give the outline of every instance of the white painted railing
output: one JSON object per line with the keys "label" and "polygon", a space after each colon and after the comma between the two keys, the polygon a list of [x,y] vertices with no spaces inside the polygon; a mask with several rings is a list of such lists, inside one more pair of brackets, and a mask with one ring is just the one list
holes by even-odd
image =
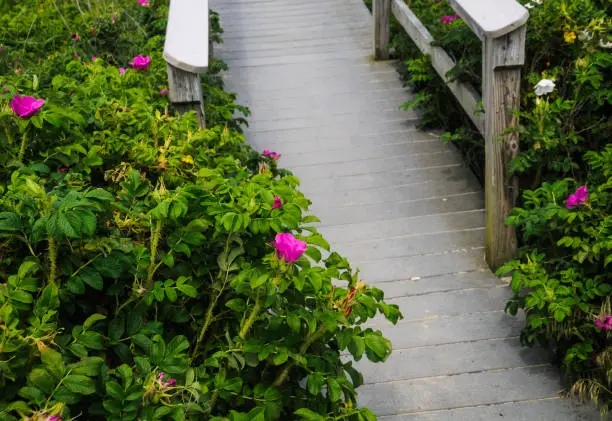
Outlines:
{"label": "white painted railing", "polygon": [[207,72],[209,60],[209,17],[208,0],[171,0],[170,5],[164,50],[163,56],[167,63],[170,100],[179,112],[195,111],[202,127],[205,127],[205,119],[201,84],[200,75]]}
{"label": "white painted railing", "polygon": [[[404,0],[373,0],[373,52],[376,60],[388,59],[389,21],[392,13],[421,51],[431,57],[432,65],[443,79],[485,139],[486,258],[489,265],[494,269],[512,258],[516,251],[516,235],[514,229],[505,225],[505,221],[515,202],[518,194],[518,184],[516,178],[508,175],[508,163],[517,155],[519,148],[518,132],[511,130],[517,127],[519,121],[514,113],[520,107],[520,77],[525,58],[526,23],[528,19],[528,11],[515,0],[448,0],[451,6],[483,42],[482,100],[473,87],[467,84],[449,80],[446,75],[455,66],[455,62],[442,48],[432,45],[433,37],[410,9]],[[481,101],[484,108],[484,114],[476,112]]]}

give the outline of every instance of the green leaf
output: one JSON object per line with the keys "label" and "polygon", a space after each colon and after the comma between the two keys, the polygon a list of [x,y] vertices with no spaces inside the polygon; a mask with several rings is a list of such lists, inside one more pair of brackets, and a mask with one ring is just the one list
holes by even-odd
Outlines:
{"label": "green leaf", "polygon": [[100,350],[104,349],[104,337],[100,333],[93,331],[86,331],[77,336],[77,342],[81,344],[90,349]]}
{"label": "green leaf", "polygon": [[246,305],[245,301],[241,298],[236,298],[229,301],[225,304],[226,306],[227,307],[237,312],[244,312],[246,309]]}
{"label": "green leaf", "polygon": [[105,384],[106,391],[108,395],[114,399],[119,401],[123,401],[126,395],[126,393],[124,389],[117,382],[113,381],[107,381]]}
{"label": "green leaf", "polygon": [[262,285],[269,279],[269,274],[265,273],[253,278],[252,277],[250,284],[252,289],[255,289]]}
{"label": "green leaf", "polygon": [[48,346],[41,351],[41,359],[42,363],[46,366],[47,370],[54,375],[57,379],[61,379],[65,373],[65,365],[61,354]]}
{"label": "green leaf", "polygon": [[35,387],[22,387],[19,391],[19,395],[24,398],[39,404],[45,401],[45,394],[39,389]]}
{"label": "green leaf", "polygon": [[365,342],[363,337],[359,336],[353,336],[348,346],[349,351],[357,362],[361,359],[363,354],[365,351]]}
{"label": "green leaf", "polygon": [[274,355],[273,360],[273,364],[278,366],[283,364],[288,360],[289,356],[289,355],[286,349],[282,348]]}
{"label": "green leaf", "polygon": [[313,421],[325,421],[326,419],[327,418],[307,408],[301,408],[297,410],[294,413],[299,416],[306,420]]}
{"label": "green leaf", "polygon": [[316,373],[309,374],[307,380],[307,389],[310,394],[315,395],[320,395],[324,381],[323,377],[320,373],[314,372]]}
{"label": "green leaf", "polygon": [[84,359],[80,361],[69,365],[70,373],[75,374],[83,375],[92,377],[100,375],[101,368],[104,364],[104,359],[100,357],[90,357]]}
{"label": "green leaf", "polygon": [[[383,360],[387,357],[390,352],[390,347],[387,340],[378,334],[372,333],[368,333],[365,337],[365,343],[366,349],[371,351],[378,359]],[[367,356],[370,357],[370,355]]]}
{"label": "green leaf", "polygon": [[28,374],[28,382],[31,386],[35,386],[41,390],[45,393],[50,393],[54,389],[57,384],[57,382],[51,374],[47,370],[40,368],[35,368]]}
{"label": "green leaf", "polygon": [[186,284],[178,284],[177,282],[176,288],[180,291],[185,295],[192,298],[196,298],[197,296],[197,291],[193,286]]}
{"label": "green leaf", "polygon": [[72,374],[65,377],[63,381],[63,385],[64,385],[71,391],[78,394],[87,395],[95,393],[95,384],[93,380],[86,376],[82,375],[74,375]]}
{"label": "green leaf", "polygon": [[88,317],[83,324],[83,326],[84,330],[88,330],[98,321],[106,319],[106,316],[101,314],[95,313]]}
{"label": "green leaf", "polygon": [[229,212],[224,214],[221,220],[223,226],[227,232],[235,232],[239,230],[242,224],[241,216],[233,212]]}
{"label": "green leaf", "polygon": [[337,402],[341,397],[342,392],[340,386],[336,380],[332,378],[328,378],[327,383],[328,387],[327,389],[329,398],[330,398],[332,402]]}

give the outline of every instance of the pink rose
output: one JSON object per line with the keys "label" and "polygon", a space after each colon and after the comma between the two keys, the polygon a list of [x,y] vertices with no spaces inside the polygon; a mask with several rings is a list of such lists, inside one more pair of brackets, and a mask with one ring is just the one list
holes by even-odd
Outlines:
{"label": "pink rose", "polygon": [[149,56],[144,57],[140,55],[133,58],[132,62],[130,62],[130,64],[135,70],[140,71],[146,71],[149,66],[151,62],[151,60]]}
{"label": "pink rose", "polygon": [[612,329],[612,315],[608,314],[602,317],[604,318],[603,319],[598,317],[595,322],[595,326],[599,328],[603,329],[607,331]]}
{"label": "pink rose", "polygon": [[272,207],[272,209],[281,208],[283,205],[281,198],[278,196],[274,196],[274,203]]}
{"label": "pink rose", "polygon": [[307,243],[297,239],[291,233],[278,233],[275,237],[275,239],[272,243],[276,249],[279,257],[289,263],[295,262],[306,251]]}
{"label": "pink rose", "polygon": [[163,89],[159,91],[160,95],[165,95],[169,93],[169,90],[167,89]]}
{"label": "pink rose", "polygon": [[566,201],[566,208],[571,209],[584,203],[588,200],[588,190],[586,186],[582,186],[576,189],[575,193],[569,196]]}
{"label": "pink rose", "polygon": [[123,68],[119,68],[120,77],[121,76],[123,76],[127,71],[127,69]]}
{"label": "pink rose", "polygon": [[74,41],[78,41],[80,39],[78,34],[77,33],[73,33],[72,36],[74,40]]}
{"label": "pink rose", "polygon": [[150,4],[148,0],[138,0],[138,5],[143,6],[149,6]]}
{"label": "pink rose", "polygon": [[46,421],[61,421],[62,419],[62,417],[60,416],[51,416],[49,417],[48,417]]}
{"label": "pink rose", "polygon": [[270,157],[271,159],[276,160],[280,158],[281,156],[281,155],[277,153],[266,149],[266,150],[263,151],[263,155],[266,156]]}
{"label": "pink rose", "polygon": [[164,387],[170,387],[175,386],[177,382],[176,381],[175,379],[171,379],[167,382],[165,382],[161,385]]}
{"label": "pink rose", "polygon": [[16,94],[11,103],[11,109],[21,118],[26,119],[31,117],[37,113],[41,109],[45,102],[43,99],[36,99],[30,96],[21,97]]}
{"label": "pink rose", "polygon": [[441,23],[444,24],[451,23],[456,20],[460,18],[459,15],[456,14],[454,15],[443,16],[440,20]]}
{"label": "pink rose", "polygon": [[92,62],[98,61],[96,60],[98,59],[97,56],[93,56],[92,58]]}
{"label": "pink rose", "polygon": [[165,374],[164,372],[160,372],[157,377],[158,382],[159,381],[161,381],[165,378]]}

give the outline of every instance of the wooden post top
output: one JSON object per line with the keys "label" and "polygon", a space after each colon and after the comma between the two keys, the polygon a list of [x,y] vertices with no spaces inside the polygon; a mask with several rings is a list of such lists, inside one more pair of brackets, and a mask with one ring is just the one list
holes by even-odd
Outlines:
{"label": "wooden post top", "polygon": [[170,5],[163,56],[167,63],[179,69],[189,72],[199,74],[207,73],[209,54],[209,17],[208,0],[171,0]]}
{"label": "wooden post top", "polygon": [[528,10],[516,1],[518,0],[448,0],[451,5],[476,34],[480,39],[500,37],[522,26],[527,22],[529,15]]}

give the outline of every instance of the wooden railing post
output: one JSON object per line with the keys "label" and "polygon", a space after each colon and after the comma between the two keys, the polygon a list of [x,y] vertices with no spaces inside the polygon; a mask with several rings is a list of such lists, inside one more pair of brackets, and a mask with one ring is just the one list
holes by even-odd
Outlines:
{"label": "wooden railing post", "polygon": [[185,113],[191,111],[195,111],[200,123],[200,127],[205,128],[205,117],[203,103],[202,89],[200,75],[179,69],[168,63],[167,67],[170,101],[179,113]]}
{"label": "wooden railing post", "polygon": [[520,107],[520,92],[521,68],[525,60],[525,49],[526,27],[522,26],[506,34],[498,37],[485,36],[483,44],[483,103],[485,111],[485,193],[486,225],[486,260],[491,268],[496,269],[516,255],[517,241],[514,228],[505,225],[505,221],[514,205],[518,194],[518,183],[516,177],[509,176],[508,164],[519,152],[519,133],[508,129],[517,129],[518,119],[515,113]]}
{"label": "wooden railing post", "polygon": [[389,51],[388,47],[389,41],[389,29],[391,9],[391,0],[373,0],[373,9],[372,13],[373,21],[373,54],[375,60],[387,60],[389,57]]}

